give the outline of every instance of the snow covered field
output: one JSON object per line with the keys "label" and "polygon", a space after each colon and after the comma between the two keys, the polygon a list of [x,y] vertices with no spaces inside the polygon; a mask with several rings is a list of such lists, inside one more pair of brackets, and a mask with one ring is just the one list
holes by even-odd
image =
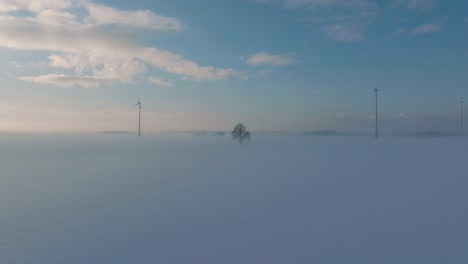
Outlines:
{"label": "snow covered field", "polygon": [[468,139],[448,138],[383,138],[376,140],[366,137],[316,137],[258,136],[243,145],[236,144],[227,137],[174,135],[159,135],[137,138],[133,135],[86,135],[82,136],[22,135],[2,134],[0,141],[0,264],[87,264],[91,263],[162,264],[194,263],[239,264],[314,263],[323,264],[459,264],[468,263]]}

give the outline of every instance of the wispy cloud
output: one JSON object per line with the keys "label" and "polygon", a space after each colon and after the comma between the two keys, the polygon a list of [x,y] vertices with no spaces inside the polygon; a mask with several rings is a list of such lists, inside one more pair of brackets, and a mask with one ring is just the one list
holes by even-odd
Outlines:
{"label": "wispy cloud", "polygon": [[[21,80],[57,85],[66,87],[76,85],[87,87],[94,87],[104,84],[110,84],[118,82],[133,82],[143,75],[150,67],[176,75],[186,80],[222,80],[240,75],[236,70],[219,68],[214,66],[203,66],[172,52],[154,47],[145,47],[136,42],[127,28],[132,27],[159,31],[162,30],[181,31],[184,27],[183,23],[177,19],[156,14],[149,10],[131,11],[121,10],[107,6],[95,4],[90,1],[56,0],[52,1],[14,0],[12,1],[0,1],[0,47],[15,50],[40,51],[46,51],[51,53],[49,57],[49,66],[62,72],[37,76],[23,76]],[[19,16],[17,11],[29,11],[24,15]]]}
{"label": "wispy cloud", "polygon": [[427,11],[432,9],[436,6],[435,5],[436,0],[393,0],[390,5],[393,8],[399,8],[403,7],[408,9],[412,9],[422,11]]}
{"label": "wispy cloud", "polygon": [[415,28],[413,31],[413,34],[425,34],[437,31],[441,29],[437,24],[429,23],[431,24],[424,24]]}
{"label": "wispy cloud", "polygon": [[406,33],[406,29],[404,28],[400,28],[398,29],[394,32],[394,36],[402,35],[402,34]]}
{"label": "wispy cloud", "polygon": [[[385,3],[380,1],[370,0],[255,0],[261,3],[267,3],[282,7],[286,9],[301,9],[301,21],[307,24],[308,28],[315,29],[336,41],[345,42],[358,42],[368,39],[368,30],[378,25],[379,21],[395,14],[399,16],[405,15],[409,12],[418,11],[424,13],[435,9],[436,5],[439,0],[390,0]],[[442,29],[438,24],[426,24],[412,30],[403,28],[410,28],[410,26],[401,24],[393,30],[393,34],[388,32],[381,32],[385,40],[406,33],[421,34],[433,32]],[[373,36],[379,38],[379,36],[374,32]],[[404,13],[401,12],[404,8]]]}
{"label": "wispy cloud", "polygon": [[399,119],[407,119],[408,118],[408,114],[407,114],[403,112],[402,112],[398,114],[397,114],[396,118]]}
{"label": "wispy cloud", "polygon": [[153,77],[149,77],[149,81],[154,84],[161,87],[172,87],[172,83],[171,82],[162,80],[158,78]]}
{"label": "wispy cloud", "polygon": [[427,10],[433,8],[435,5],[435,0],[410,0],[408,4],[408,8],[413,9],[423,10]]}
{"label": "wispy cloud", "polygon": [[280,4],[287,8],[331,8],[336,7],[354,9],[365,9],[378,6],[374,2],[366,0],[257,0],[258,2],[265,3],[273,3]]}
{"label": "wispy cloud", "polygon": [[359,25],[337,24],[326,26],[324,30],[328,36],[338,41],[347,42],[355,42],[364,40],[364,34],[362,31],[362,27]]}
{"label": "wispy cloud", "polygon": [[330,7],[335,5],[336,4],[336,0],[285,0],[284,3],[287,7],[292,7],[290,8],[299,7],[303,7],[305,6],[310,7]]}
{"label": "wispy cloud", "polygon": [[252,66],[281,66],[294,64],[295,62],[291,55],[276,55],[265,52],[261,52],[242,58],[244,62],[245,63]]}
{"label": "wispy cloud", "polygon": [[371,24],[378,14],[379,6],[375,1],[361,0],[259,0],[263,3],[274,3],[279,4],[285,8],[292,9],[304,9],[308,11],[307,16],[300,19],[307,24],[311,28],[316,28],[321,32],[336,41],[347,42],[353,42],[365,40],[365,26]]}

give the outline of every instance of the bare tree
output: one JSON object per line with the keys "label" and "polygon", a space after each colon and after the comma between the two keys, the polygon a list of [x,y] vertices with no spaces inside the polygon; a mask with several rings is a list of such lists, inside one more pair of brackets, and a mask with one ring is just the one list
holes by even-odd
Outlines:
{"label": "bare tree", "polygon": [[241,143],[245,140],[249,140],[251,136],[250,132],[247,131],[245,126],[241,123],[238,123],[234,128],[231,134],[233,140],[238,140],[240,144]]}

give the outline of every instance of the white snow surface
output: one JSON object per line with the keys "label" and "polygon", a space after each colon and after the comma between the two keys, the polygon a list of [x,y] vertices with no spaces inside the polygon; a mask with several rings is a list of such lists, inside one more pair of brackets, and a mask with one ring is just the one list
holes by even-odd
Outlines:
{"label": "white snow surface", "polygon": [[227,137],[174,135],[156,135],[137,138],[133,135],[25,135],[3,134],[0,138],[0,264],[192,264],[303,264],[463,264],[468,262],[468,139],[446,138],[414,138],[322,137],[258,136],[240,146]]}

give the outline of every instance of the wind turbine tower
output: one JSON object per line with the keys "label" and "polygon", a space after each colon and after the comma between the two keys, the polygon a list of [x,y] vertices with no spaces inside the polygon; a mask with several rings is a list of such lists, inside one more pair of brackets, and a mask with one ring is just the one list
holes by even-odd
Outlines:
{"label": "wind turbine tower", "polygon": [[463,138],[464,134],[463,119],[463,107],[464,99],[462,99],[464,98],[460,99],[460,138]]}
{"label": "wind turbine tower", "polygon": [[137,105],[136,103],[135,106],[138,106],[139,113],[138,126],[138,135],[140,138],[141,134],[141,104],[140,97],[139,97]]}
{"label": "wind turbine tower", "polygon": [[375,99],[375,138],[378,138],[378,89],[376,88],[374,89]]}

